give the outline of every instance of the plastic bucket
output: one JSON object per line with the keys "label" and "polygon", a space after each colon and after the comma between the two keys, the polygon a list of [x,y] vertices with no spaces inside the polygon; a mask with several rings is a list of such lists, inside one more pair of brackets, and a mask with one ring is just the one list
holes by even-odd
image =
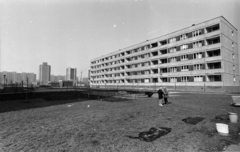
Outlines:
{"label": "plastic bucket", "polygon": [[227,124],[217,123],[216,124],[216,128],[218,132],[220,135],[224,135],[225,136],[229,134],[229,128]]}
{"label": "plastic bucket", "polygon": [[240,96],[232,96],[233,103],[237,105],[240,105]]}
{"label": "plastic bucket", "polygon": [[229,118],[231,123],[237,123],[238,119],[238,114],[236,113],[229,112]]}

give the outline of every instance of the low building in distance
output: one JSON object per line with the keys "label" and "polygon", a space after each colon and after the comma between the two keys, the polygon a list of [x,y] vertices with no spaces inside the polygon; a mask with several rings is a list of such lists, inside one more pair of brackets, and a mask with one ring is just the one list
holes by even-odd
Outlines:
{"label": "low building in distance", "polygon": [[[0,81],[1,85],[6,84],[11,85],[9,84],[14,84],[19,83],[17,84],[22,84],[26,85],[28,83],[29,85],[35,83],[36,83],[36,74],[32,73],[21,72],[23,73],[12,72],[2,71],[4,72],[0,72]],[[4,76],[5,74],[5,78]]]}

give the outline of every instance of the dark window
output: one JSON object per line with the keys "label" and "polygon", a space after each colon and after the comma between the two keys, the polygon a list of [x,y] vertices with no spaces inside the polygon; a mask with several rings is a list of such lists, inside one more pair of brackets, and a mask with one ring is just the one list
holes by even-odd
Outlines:
{"label": "dark window", "polygon": [[216,50],[208,51],[207,53],[208,57],[220,56],[220,49]]}
{"label": "dark window", "polygon": [[154,48],[158,46],[158,43],[153,43],[151,44],[152,48]]}
{"label": "dark window", "polygon": [[208,78],[210,82],[221,81],[221,75],[209,75]]}
{"label": "dark window", "polygon": [[206,64],[208,65],[208,69],[220,69],[221,67],[221,62],[218,62],[214,63],[210,63]]}
{"label": "dark window", "polygon": [[159,44],[163,45],[167,44],[167,40],[164,40],[159,42],[161,43]]}
{"label": "dark window", "polygon": [[215,25],[214,25],[206,28],[206,29],[208,33],[216,31],[220,29],[219,24]]}
{"label": "dark window", "polygon": [[220,43],[220,37],[214,37],[216,38],[209,39],[207,40],[207,44],[210,45]]}

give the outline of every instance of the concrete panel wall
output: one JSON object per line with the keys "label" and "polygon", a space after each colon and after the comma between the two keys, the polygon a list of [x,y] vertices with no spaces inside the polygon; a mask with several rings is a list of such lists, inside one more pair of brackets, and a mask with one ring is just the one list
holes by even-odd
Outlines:
{"label": "concrete panel wall", "polygon": [[[239,86],[239,76],[238,76],[232,74],[224,73],[222,76],[224,80],[224,86]],[[235,76],[235,82],[234,80],[234,76]]]}
{"label": "concrete panel wall", "polygon": [[238,32],[230,23],[225,20],[222,19],[221,22],[221,26],[220,24],[221,28],[220,26],[222,32],[226,35],[230,35],[227,37],[232,37],[232,31],[234,32],[233,35],[234,34],[232,39],[233,39],[235,43],[238,43]]}
{"label": "concrete panel wall", "polygon": [[[237,31],[232,27],[226,24],[228,23],[225,22],[221,22],[220,27],[222,33],[227,37],[233,41],[233,42],[238,43],[237,35]],[[233,31],[233,36],[232,34]]]}
{"label": "concrete panel wall", "polygon": [[222,34],[221,35],[221,42],[222,46],[228,49],[229,51],[236,52],[236,49],[235,51],[236,47],[235,49],[232,47],[232,42],[229,38]]}

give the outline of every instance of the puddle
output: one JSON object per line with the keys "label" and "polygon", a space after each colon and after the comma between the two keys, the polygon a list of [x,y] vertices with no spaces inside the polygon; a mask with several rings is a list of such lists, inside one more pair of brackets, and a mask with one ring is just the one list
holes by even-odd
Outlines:
{"label": "puddle", "polygon": [[138,139],[142,141],[149,142],[151,142],[161,137],[162,136],[166,135],[170,132],[171,132],[172,129],[171,128],[163,127],[153,127],[148,130],[150,131],[144,131],[139,133],[137,137],[131,136],[125,136],[130,138],[133,139]]}
{"label": "puddle", "polygon": [[195,125],[205,119],[206,118],[200,117],[188,117],[181,120],[184,121],[186,123],[190,124]]}

